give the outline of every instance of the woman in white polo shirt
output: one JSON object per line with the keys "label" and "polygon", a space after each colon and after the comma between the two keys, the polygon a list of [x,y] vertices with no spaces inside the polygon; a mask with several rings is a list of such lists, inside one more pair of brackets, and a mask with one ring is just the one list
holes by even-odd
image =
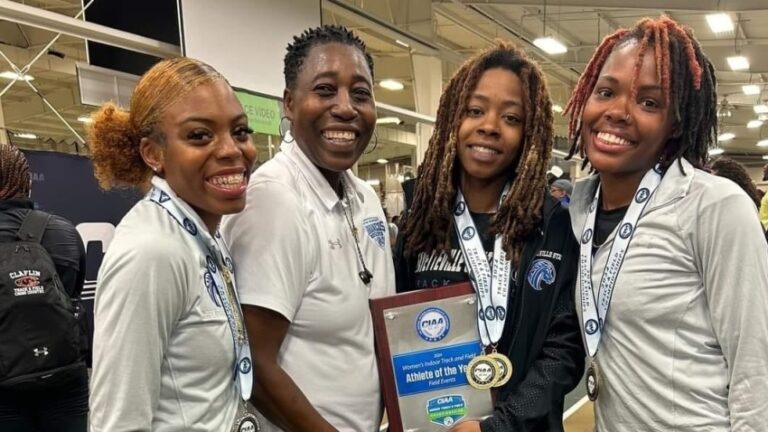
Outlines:
{"label": "woman in white polo shirt", "polygon": [[278,155],[255,171],[247,189],[249,204],[241,214],[225,219],[223,232],[239,265],[236,275],[254,356],[254,404],[267,419],[266,430],[318,431],[377,431],[382,415],[379,382],[374,353],[372,322],[367,301],[372,297],[394,293],[394,274],[385,216],[374,190],[349,170],[362,154],[374,132],[376,116],[373,95],[373,65],[362,41],[343,27],[325,26],[305,31],[290,44],[285,59],[284,111],[291,125]]}
{"label": "woman in white polo shirt", "polygon": [[99,273],[95,302],[95,323],[90,422],[91,432],[151,431],[162,432],[254,431],[256,419],[244,409],[251,392],[251,361],[242,316],[231,275],[233,263],[217,230],[222,215],[238,212],[245,206],[245,191],[255,153],[245,113],[226,80],[210,66],[192,59],[178,58],[159,62],[141,78],[132,97],[130,114],[109,103],[95,114],[89,138],[97,179],[103,188],[132,186],[149,193],[120,221]]}

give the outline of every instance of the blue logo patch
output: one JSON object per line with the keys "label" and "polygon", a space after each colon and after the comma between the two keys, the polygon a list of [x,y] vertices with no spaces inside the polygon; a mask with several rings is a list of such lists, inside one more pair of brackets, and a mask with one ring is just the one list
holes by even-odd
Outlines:
{"label": "blue logo patch", "polygon": [[649,197],[650,196],[650,192],[648,188],[643,188],[639,190],[638,191],[635,198],[635,199],[637,203],[642,203],[646,201]]}
{"label": "blue logo patch", "polygon": [[628,223],[626,223],[622,225],[620,229],[619,234],[621,238],[626,239],[631,236],[633,229],[632,224]]}
{"label": "blue logo patch", "polygon": [[442,340],[450,332],[450,320],[447,314],[442,309],[435,307],[431,307],[422,311],[418,316],[416,320],[416,330],[419,337],[428,342],[436,342]]}
{"label": "blue logo patch", "polygon": [[591,319],[586,322],[585,329],[587,333],[587,334],[591,335],[595,334],[598,330],[598,323],[595,319]]}
{"label": "blue logo patch", "polygon": [[251,361],[247,358],[243,358],[239,363],[239,371],[244,374],[250,373],[251,369]]}
{"label": "blue logo patch", "polygon": [[592,229],[587,229],[583,234],[582,239],[582,243],[585,244],[589,243],[592,239],[592,233],[593,235]]}
{"label": "blue logo patch", "polygon": [[384,248],[386,240],[385,236],[386,228],[385,224],[380,218],[376,217],[371,217],[364,219],[363,224],[366,231],[369,236],[379,247]]}
{"label": "blue logo patch", "polygon": [[446,427],[450,427],[466,416],[468,410],[463,395],[452,394],[438,397],[428,400],[426,407],[430,422]]}
{"label": "blue logo patch", "polygon": [[466,241],[468,241],[475,237],[476,232],[474,228],[470,226],[465,228],[462,232],[462,238]]}
{"label": "blue logo patch", "polygon": [[542,283],[551,284],[556,280],[556,271],[553,264],[549,261],[544,259],[537,259],[532,264],[527,276],[527,280],[534,290],[542,290]]}
{"label": "blue logo patch", "polygon": [[210,272],[205,272],[204,277],[204,283],[207,291],[212,301],[217,307],[221,307],[217,294],[216,290],[216,286],[212,276]]}
{"label": "blue logo patch", "polygon": [[466,208],[466,204],[463,202],[459,202],[456,206],[454,210],[454,211],[455,216],[460,216],[465,213]]}
{"label": "blue logo patch", "polygon": [[189,219],[185,218],[183,222],[183,225],[186,230],[192,235],[197,235],[197,228],[195,224]]}
{"label": "blue logo patch", "polygon": [[207,269],[213,274],[217,273],[217,266],[215,262],[211,256],[206,256],[206,261]]}

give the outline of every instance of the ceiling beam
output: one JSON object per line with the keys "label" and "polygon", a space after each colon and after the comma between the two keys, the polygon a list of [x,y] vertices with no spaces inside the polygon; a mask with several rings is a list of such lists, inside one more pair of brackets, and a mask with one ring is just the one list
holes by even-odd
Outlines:
{"label": "ceiling beam", "polygon": [[[534,37],[526,30],[504,18],[502,14],[491,8],[485,8],[481,6],[468,6],[467,9],[473,11],[479,15],[495,24],[524,44],[528,53],[533,55],[546,65],[552,66],[553,70],[548,71],[549,75],[567,86],[571,86],[578,80],[580,73],[574,70],[564,67],[541,52],[539,48],[532,44]],[[454,0],[454,3],[462,4],[458,0]]]}
{"label": "ceiling beam", "polygon": [[78,37],[110,45],[165,58],[181,55],[181,51],[179,46],[174,45],[105,26],[87,22],[60,14],[8,0],[0,0],[0,19],[11,21],[54,32]]}
{"label": "ceiling beam", "polygon": [[370,14],[364,10],[357,7],[338,0],[323,0],[322,5],[323,9],[335,15],[340,16],[377,33],[387,38],[392,42],[399,41],[408,44],[409,48],[418,53],[437,57],[455,64],[461,64],[466,58],[466,56],[439,47],[417,35],[403,30],[392,24]]}
{"label": "ceiling beam", "polygon": [[[573,7],[632,9],[651,10],[649,9],[665,10],[698,11],[710,11],[718,9],[719,0],[647,0],[640,2],[629,2],[625,0],[558,0],[558,6]],[[727,9],[732,12],[763,11],[767,8],[764,0],[728,0]],[[541,0],[488,0],[481,2],[474,0],[460,0],[467,5],[502,5],[535,6],[541,5]],[[451,0],[442,0],[446,2]]]}

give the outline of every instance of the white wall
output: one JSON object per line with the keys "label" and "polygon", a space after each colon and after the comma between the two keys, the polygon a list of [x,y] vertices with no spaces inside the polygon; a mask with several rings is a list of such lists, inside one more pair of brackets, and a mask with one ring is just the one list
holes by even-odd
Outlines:
{"label": "white wall", "polygon": [[284,87],[283,60],[288,42],[307,28],[319,26],[321,22],[321,11],[320,0],[179,0],[182,34],[182,52],[187,56],[196,58],[210,64],[226,77],[233,86],[276,97],[282,97]]}

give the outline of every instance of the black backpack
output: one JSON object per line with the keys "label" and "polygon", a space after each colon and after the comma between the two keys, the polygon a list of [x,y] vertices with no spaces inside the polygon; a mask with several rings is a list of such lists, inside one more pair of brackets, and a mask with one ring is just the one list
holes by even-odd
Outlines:
{"label": "black backpack", "polygon": [[70,298],[65,290],[50,256],[41,244],[43,234],[51,216],[46,213],[34,210],[27,215],[17,233],[16,241],[0,243],[0,388],[21,388],[28,389],[38,386],[44,386],[69,375],[79,367],[84,367],[81,348],[82,336],[81,324],[82,314],[79,300]]}

